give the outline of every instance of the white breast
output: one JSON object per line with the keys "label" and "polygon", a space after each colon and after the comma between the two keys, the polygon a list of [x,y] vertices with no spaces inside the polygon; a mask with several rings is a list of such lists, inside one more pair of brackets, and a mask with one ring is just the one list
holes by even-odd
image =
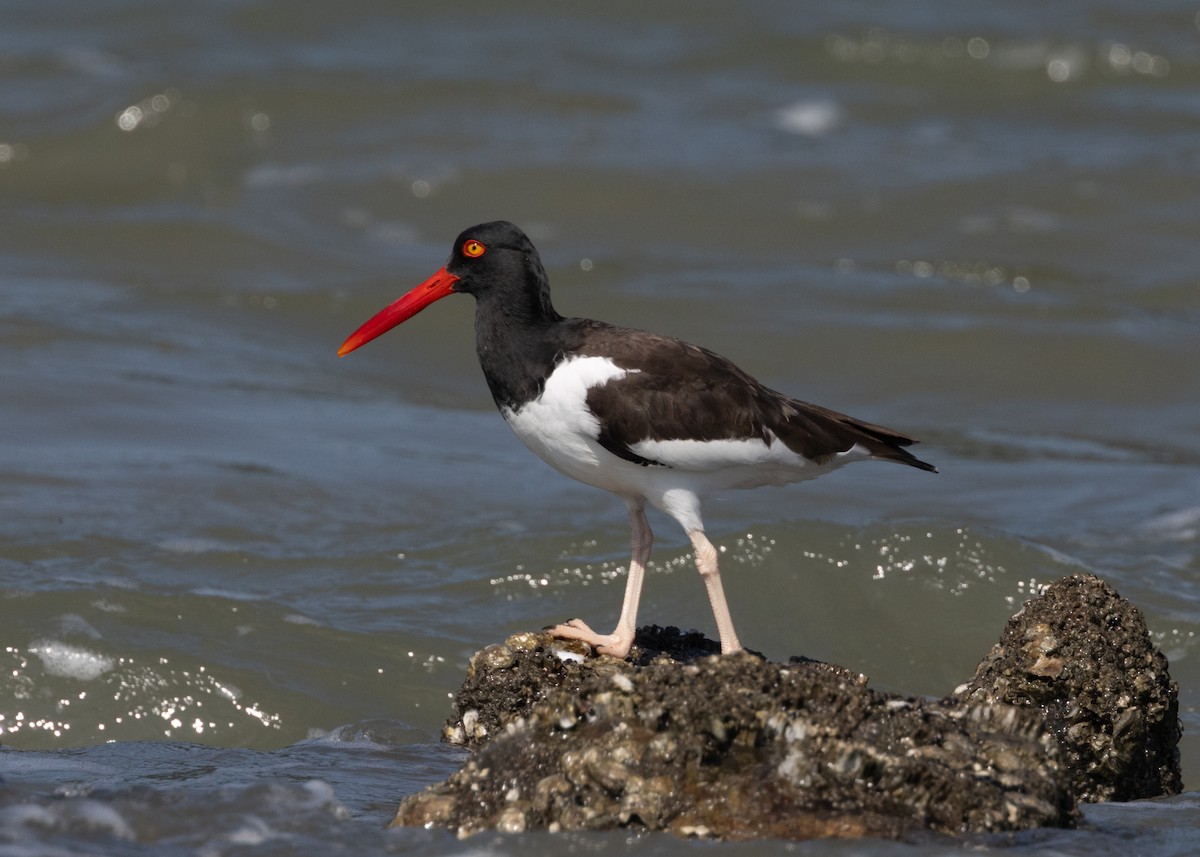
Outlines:
{"label": "white breast", "polygon": [[532,451],[562,473],[585,482],[612,490],[618,490],[600,470],[601,461],[613,458],[597,441],[599,434],[599,421],[587,407],[586,398],[589,389],[626,376],[632,371],[617,367],[609,358],[589,356],[568,358],[558,365],[548,378],[540,396],[517,409],[505,408],[501,413],[521,441]]}

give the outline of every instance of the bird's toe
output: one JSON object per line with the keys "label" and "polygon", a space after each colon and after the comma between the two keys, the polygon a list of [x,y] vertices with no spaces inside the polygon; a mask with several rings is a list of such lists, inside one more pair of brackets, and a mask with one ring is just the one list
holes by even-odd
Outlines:
{"label": "bird's toe", "polygon": [[594,648],[599,654],[610,655],[620,658],[626,657],[631,649],[633,639],[632,635],[623,635],[615,632],[611,634],[601,634],[594,631],[581,619],[576,618],[547,629],[552,636],[563,639],[579,640]]}

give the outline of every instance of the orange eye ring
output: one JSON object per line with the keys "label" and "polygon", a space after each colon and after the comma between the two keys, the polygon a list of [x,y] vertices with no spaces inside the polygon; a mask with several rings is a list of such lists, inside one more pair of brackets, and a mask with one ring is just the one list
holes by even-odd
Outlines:
{"label": "orange eye ring", "polygon": [[472,258],[477,258],[483,255],[486,249],[482,243],[474,239],[468,239],[462,246],[462,253],[466,256]]}

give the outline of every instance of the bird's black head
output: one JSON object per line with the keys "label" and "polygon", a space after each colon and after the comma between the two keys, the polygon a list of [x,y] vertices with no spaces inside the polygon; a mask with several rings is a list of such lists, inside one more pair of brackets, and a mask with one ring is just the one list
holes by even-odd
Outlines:
{"label": "bird's black head", "polygon": [[508,221],[494,221],[474,226],[463,231],[455,240],[450,256],[445,266],[447,272],[459,278],[454,287],[455,291],[479,295],[504,283],[518,283],[527,279],[531,273],[542,272],[540,259],[532,243],[522,230]]}
{"label": "bird's black head", "polygon": [[463,231],[456,240],[444,270],[458,278],[452,290],[473,295],[479,302],[488,304],[503,314],[521,316],[533,320],[553,320],[559,317],[550,304],[548,279],[536,248],[522,230],[509,221],[494,221],[475,226]]}
{"label": "bird's black head", "polygon": [[471,294],[478,301],[477,326],[482,318],[495,328],[532,329],[563,320],[551,306],[548,279],[537,252],[528,238],[518,227],[507,221],[493,221],[467,229],[458,236],[447,264],[430,277],[372,317],[347,338],[339,350],[339,355],[345,355],[413,316],[432,303],[455,292]]}

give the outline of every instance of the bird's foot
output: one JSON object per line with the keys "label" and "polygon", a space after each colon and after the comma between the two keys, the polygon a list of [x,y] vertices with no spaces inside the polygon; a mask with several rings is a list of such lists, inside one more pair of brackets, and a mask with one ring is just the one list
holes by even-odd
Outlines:
{"label": "bird's foot", "polygon": [[582,641],[595,649],[597,653],[622,658],[626,658],[633,644],[634,633],[622,634],[618,629],[611,634],[600,634],[592,630],[583,620],[577,618],[547,629],[548,633],[555,637]]}

